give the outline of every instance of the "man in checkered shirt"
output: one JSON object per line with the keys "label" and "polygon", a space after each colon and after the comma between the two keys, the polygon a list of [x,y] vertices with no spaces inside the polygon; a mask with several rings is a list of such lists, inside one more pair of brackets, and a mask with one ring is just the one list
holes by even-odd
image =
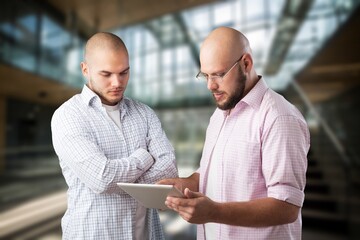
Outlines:
{"label": "man in checkered shirt", "polygon": [[53,116],[51,125],[52,129],[53,145],[58,156],[64,177],[68,186],[68,208],[62,220],[63,239],[73,240],[78,239],[86,240],[113,239],[163,239],[164,237],[157,210],[153,209],[146,209],[140,205],[130,196],[121,190],[115,183],[121,182],[138,183],[154,183],[164,178],[174,177],[178,176],[173,148],[168,140],[154,111],[144,104],[124,97],[124,93],[129,79],[130,69],[128,53],[123,41],[118,37],[110,33],[97,33],[89,39],[85,47],[84,60],[81,64],[81,70],[87,81],[80,94],[74,96],[57,109]]}
{"label": "man in checkered shirt", "polygon": [[161,180],[161,184],[175,184],[177,188],[186,187],[184,193],[187,199],[168,197],[166,203],[168,207],[174,209],[187,221],[198,224],[197,239],[217,239],[271,239],[278,240],[301,239],[301,209],[304,199],[304,191],[306,179],[307,155],[310,145],[310,136],[306,122],[299,111],[281,96],[269,88],[262,76],[257,75],[254,66],[251,49],[247,38],[235,29],[221,27],[214,30],[206,39],[201,47],[200,54],[201,70],[196,77],[205,80],[218,106],[211,118],[207,129],[205,143],[199,169],[188,178]]}

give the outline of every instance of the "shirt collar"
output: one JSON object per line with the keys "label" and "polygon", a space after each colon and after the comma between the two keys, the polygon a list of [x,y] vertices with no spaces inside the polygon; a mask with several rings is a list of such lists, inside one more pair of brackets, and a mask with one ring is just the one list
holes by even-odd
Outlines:
{"label": "shirt collar", "polygon": [[82,88],[81,96],[83,100],[86,105],[91,105],[95,102],[99,100],[101,105],[101,101],[97,94],[92,91],[87,85],[84,85],[83,90]]}
{"label": "shirt collar", "polygon": [[268,87],[262,76],[259,76],[259,80],[255,85],[248,93],[240,102],[243,102],[255,109],[259,108],[261,104],[263,97],[265,93],[268,89]]}
{"label": "shirt collar", "polygon": [[253,108],[256,109],[260,107],[262,99],[265,93],[268,89],[268,87],[266,83],[263,79],[261,75],[257,76],[260,78],[253,88],[249,91],[247,95],[240,100],[232,110],[224,110],[223,112],[224,116],[226,116],[233,112],[237,112],[241,107],[244,104],[248,105]]}
{"label": "shirt collar", "polygon": [[[99,107],[99,108],[103,108],[102,105],[100,97],[95,93],[85,84],[82,90],[81,95],[82,98],[85,104],[89,106],[91,105],[95,105]],[[126,105],[124,99],[125,99],[125,95],[122,100],[119,102],[118,106],[120,110],[121,114],[121,118],[125,116],[127,106]]]}

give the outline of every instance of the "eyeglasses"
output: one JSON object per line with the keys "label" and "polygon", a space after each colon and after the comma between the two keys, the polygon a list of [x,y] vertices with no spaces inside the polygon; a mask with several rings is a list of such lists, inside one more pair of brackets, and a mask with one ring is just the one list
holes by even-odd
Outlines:
{"label": "eyeglasses", "polygon": [[199,72],[196,76],[197,79],[208,82],[209,80],[214,81],[217,83],[221,83],[223,80],[228,74],[241,60],[244,55],[242,55],[232,66],[229,70],[223,73],[219,73],[211,75],[209,75],[200,71]]}

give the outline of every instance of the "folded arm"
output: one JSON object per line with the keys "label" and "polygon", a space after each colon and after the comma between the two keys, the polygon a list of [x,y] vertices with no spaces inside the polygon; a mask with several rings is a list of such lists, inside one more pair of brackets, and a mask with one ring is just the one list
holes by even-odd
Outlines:
{"label": "folded arm", "polygon": [[151,155],[154,159],[154,164],[145,172],[142,175],[137,182],[142,183],[154,183],[162,179],[167,178],[173,178],[178,177],[178,172],[176,164],[175,157],[174,149],[171,144],[167,138],[165,133],[162,128],[161,124],[158,118],[153,111],[149,109],[147,118],[148,120],[147,150]]}
{"label": "folded arm", "polygon": [[71,117],[68,112],[66,118],[64,113],[58,112],[54,114],[52,121],[52,128],[53,146],[63,166],[69,168],[79,180],[95,193],[113,192],[117,190],[116,182],[134,182],[145,172],[151,167],[154,161],[151,155],[144,149],[139,148],[128,157],[116,159],[109,159],[99,147],[91,133],[83,122],[77,120],[75,115]]}

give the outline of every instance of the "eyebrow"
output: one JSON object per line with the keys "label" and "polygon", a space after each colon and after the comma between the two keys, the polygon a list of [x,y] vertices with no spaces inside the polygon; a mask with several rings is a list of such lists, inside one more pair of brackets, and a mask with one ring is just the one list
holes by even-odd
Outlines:
{"label": "eyebrow", "polygon": [[[104,70],[100,70],[102,71],[99,71],[99,73],[104,74],[113,74],[113,72],[108,71]],[[118,73],[122,73],[128,71],[130,68],[130,66],[120,72]]]}
{"label": "eyebrow", "polygon": [[200,70],[201,74],[209,76],[220,75],[225,73],[226,71],[227,70],[223,70],[214,72],[207,74],[209,73],[205,73],[201,71]]}
{"label": "eyebrow", "polygon": [[130,66],[128,67],[122,71],[120,72],[124,72],[130,70]]}

